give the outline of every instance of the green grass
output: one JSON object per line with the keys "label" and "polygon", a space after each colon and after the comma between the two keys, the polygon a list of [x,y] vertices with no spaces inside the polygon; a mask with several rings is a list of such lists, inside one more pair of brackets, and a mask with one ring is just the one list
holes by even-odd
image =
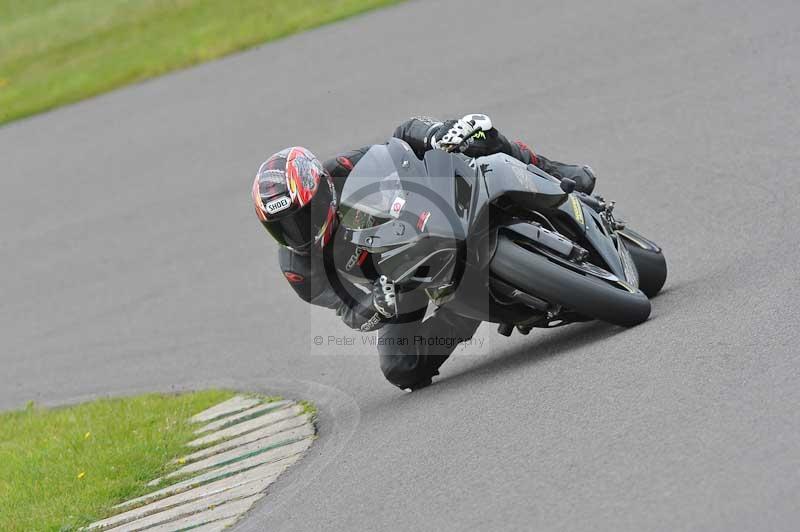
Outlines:
{"label": "green grass", "polygon": [[73,529],[107,515],[112,505],[151,491],[144,484],[168,471],[167,464],[185,451],[185,444],[195,438],[188,420],[192,415],[231,397],[233,392],[212,390],[176,395],[153,394],[121,399],[105,399],[66,408],[44,409],[30,405],[26,410],[0,414],[0,531],[16,531]]}
{"label": "green grass", "polygon": [[107,91],[120,86],[221,56],[225,54],[348,16],[372,8],[393,3],[397,0],[43,0],[0,0],[0,124]]}
{"label": "green grass", "polygon": [[297,401],[303,408],[304,413],[309,415],[313,421],[318,415],[318,411],[316,405],[308,401],[304,400]]}

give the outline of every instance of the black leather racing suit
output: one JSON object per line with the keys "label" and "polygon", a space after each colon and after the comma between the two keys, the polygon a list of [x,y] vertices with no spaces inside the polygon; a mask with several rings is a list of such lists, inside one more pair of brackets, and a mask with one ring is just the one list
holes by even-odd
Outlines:
{"label": "black leather racing suit", "polygon": [[[346,282],[336,275],[331,275],[337,266],[365,260],[366,254],[334,237],[336,249],[300,254],[281,246],[279,252],[280,266],[289,283],[302,299],[314,305],[333,309],[350,328],[366,332],[379,329],[380,341],[376,342],[380,357],[381,368],[389,381],[402,388],[413,387],[427,384],[459,342],[471,338],[480,323],[439,309],[434,315],[422,322],[424,311],[420,313],[418,321],[399,323],[385,319],[372,307],[372,295],[344,286]],[[560,163],[536,154],[523,142],[510,142],[494,128],[472,140],[464,153],[474,157],[503,152],[529,164],[534,164],[546,172],[560,179],[567,177],[575,180],[579,189],[590,193],[594,186],[594,175],[588,167]],[[443,123],[427,117],[411,118],[395,129],[393,136],[407,142],[420,159],[430,147],[430,137],[451,126],[452,121]],[[332,177],[339,198],[348,174],[371,146],[366,146],[339,155],[324,162],[324,167]],[[440,341],[427,341],[432,338]]]}

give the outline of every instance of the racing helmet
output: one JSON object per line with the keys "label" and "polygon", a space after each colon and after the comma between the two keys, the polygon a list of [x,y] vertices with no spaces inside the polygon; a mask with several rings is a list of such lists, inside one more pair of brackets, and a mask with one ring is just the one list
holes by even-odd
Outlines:
{"label": "racing helmet", "polygon": [[252,187],[252,197],[258,218],[269,233],[279,244],[300,252],[307,252],[314,243],[323,248],[330,240],[337,221],[336,213],[337,203],[336,192],[331,178],[315,155],[303,147],[290,147],[277,152],[260,165]]}

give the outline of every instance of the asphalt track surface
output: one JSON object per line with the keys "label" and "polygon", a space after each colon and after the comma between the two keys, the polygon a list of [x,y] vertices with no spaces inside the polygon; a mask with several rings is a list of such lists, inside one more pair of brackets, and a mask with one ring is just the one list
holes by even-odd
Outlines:
{"label": "asphalt track surface", "polygon": [[[55,405],[99,395],[222,385],[315,399],[321,408],[320,438],[303,464],[288,474],[242,526],[242,530],[796,530],[800,517],[800,420],[797,201],[800,190],[800,4],[792,0],[768,2],[551,2],[413,2],[351,19],[0,128],[0,262],[2,269],[0,408],[19,407],[29,400]],[[593,164],[600,177],[600,191],[617,202],[635,228],[663,244],[671,266],[669,280],[648,322],[629,331],[595,322],[506,340],[486,325],[478,331],[485,344],[457,350],[434,387],[405,395],[384,381],[371,347],[314,347],[314,335],[351,335],[332,313],[310,313],[276,269],[276,247],[268,241],[248,202],[252,176],[260,160],[285,145],[304,144],[322,156],[385,137],[399,121],[416,114],[454,116],[486,111],[501,129],[550,157]]]}

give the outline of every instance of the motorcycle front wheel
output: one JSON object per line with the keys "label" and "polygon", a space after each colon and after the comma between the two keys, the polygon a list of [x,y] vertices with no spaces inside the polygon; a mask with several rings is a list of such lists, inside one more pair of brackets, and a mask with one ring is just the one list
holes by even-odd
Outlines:
{"label": "motorcycle front wheel", "polygon": [[620,283],[616,283],[567,268],[541,254],[520,245],[505,236],[499,236],[496,252],[490,266],[491,273],[509,284],[526,293],[585,316],[621,326],[630,327],[646,321],[650,314],[651,306],[648,297],[641,291]]}
{"label": "motorcycle front wheel", "polygon": [[655,297],[664,285],[667,277],[667,265],[663,252],[658,252],[645,249],[632,245],[627,245],[627,248],[633,260],[639,274],[639,288],[650,298]]}

